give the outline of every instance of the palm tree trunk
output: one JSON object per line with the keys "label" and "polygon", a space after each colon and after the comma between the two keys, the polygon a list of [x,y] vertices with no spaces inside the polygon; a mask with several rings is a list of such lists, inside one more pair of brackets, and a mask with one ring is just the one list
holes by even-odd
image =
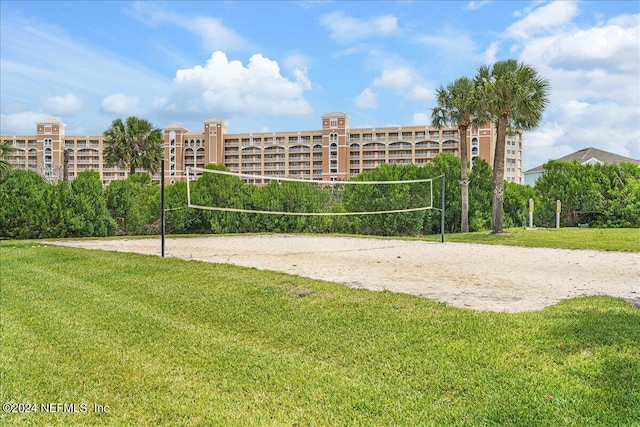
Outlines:
{"label": "palm tree trunk", "polygon": [[63,181],[65,181],[65,182],[69,180],[69,152],[68,150],[64,150],[63,155]]}
{"label": "palm tree trunk", "polygon": [[497,133],[493,167],[492,192],[492,234],[498,234],[503,232],[503,212],[504,190],[504,169],[505,157],[506,135],[507,115],[503,114],[498,117],[497,126]]}
{"label": "palm tree trunk", "polygon": [[461,174],[461,232],[469,232],[469,191],[468,168],[467,130],[467,126],[459,125],[460,141]]}
{"label": "palm tree trunk", "polygon": [[129,176],[131,176],[135,174],[135,165],[133,161],[132,161],[130,165],[130,169]]}

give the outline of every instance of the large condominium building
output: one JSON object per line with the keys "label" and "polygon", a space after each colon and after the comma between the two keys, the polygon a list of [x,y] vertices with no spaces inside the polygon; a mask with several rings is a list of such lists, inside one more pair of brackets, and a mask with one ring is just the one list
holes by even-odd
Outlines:
{"label": "large condominium building", "polygon": [[[460,139],[458,129],[453,127],[436,128],[428,126],[398,126],[374,128],[350,128],[348,114],[333,112],[321,116],[321,126],[318,130],[230,134],[228,124],[216,118],[205,120],[203,131],[192,131],[178,124],[174,124],[164,127],[165,180],[169,183],[186,179],[186,168],[190,166],[202,167],[211,163],[226,165],[229,170],[245,174],[329,180],[344,180],[385,163],[424,165],[440,153],[459,155]],[[0,135],[1,140],[11,140],[15,149],[12,161],[14,167],[33,169],[52,182],[61,179],[65,168],[70,180],[87,168],[98,171],[104,184],[127,177],[128,169],[107,166],[103,155],[104,135],[65,135],[65,124],[57,120],[50,119],[37,122],[35,135]],[[469,129],[467,137],[469,158],[479,157],[493,165],[496,133],[493,124]],[[505,180],[522,183],[522,148],[521,133],[508,137],[505,156]],[[262,182],[259,178],[253,179],[249,176],[247,181]]]}

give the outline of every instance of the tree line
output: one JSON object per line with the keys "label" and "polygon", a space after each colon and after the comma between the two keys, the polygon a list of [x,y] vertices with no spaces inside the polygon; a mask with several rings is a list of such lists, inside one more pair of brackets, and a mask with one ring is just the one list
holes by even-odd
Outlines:
{"label": "tree line", "polygon": [[[88,170],[80,173],[74,181],[50,184],[34,171],[14,169],[0,183],[0,238],[20,239],[158,234],[161,226],[160,186],[151,182],[147,173],[137,173],[103,188],[98,172]],[[533,187],[504,182],[504,224],[506,228],[527,226],[529,199],[535,200],[535,225],[547,227],[555,226],[556,200],[562,201],[561,226],[574,226],[582,221],[598,227],[640,227],[640,168],[633,164],[607,165],[582,165],[577,162],[551,161],[544,165],[545,173]],[[206,173],[190,184],[192,201],[202,205],[258,210],[302,212],[352,212],[400,209],[428,204],[424,185],[353,185],[337,188],[294,182],[272,182],[262,186],[248,184],[234,176]],[[431,210],[386,214],[345,216],[289,216],[217,211],[188,208],[186,182],[177,182],[165,187],[166,230],[167,234],[272,232],[289,233],[345,233],[388,236],[433,234],[440,232],[440,211]],[[412,180],[445,176],[445,231],[460,232],[461,207],[460,158],[444,152],[424,166],[386,164],[353,178],[368,181]],[[474,160],[468,176],[469,214],[469,231],[490,230],[492,225],[492,171],[487,162],[479,158]],[[433,186],[433,205],[438,208],[441,195],[440,182],[436,179]],[[209,165],[208,168],[225,169],[222,165]]]}
{"label": "tree line", "polygon": [[[499,234],[506,227],[525,225],[528,217],[528,200],[536,201],[536,225],[550,226],[554,225],[556,199],[564,204],[564,226],[586,221],[596,226],[639,227],[638,167],[634,165],[583,166],[577,163],[549,162],[545,167],[547,172],[533,188],[504,182],[505,143],[507,134],[536,128],[548,103],[548,82],[532,67],[511,59],[479,68],[475,78],[462,77],[437,91],[437,105],[432,111],[432,124],[437,127],[458,126],[460,138],[460,158],[443,153],[425,167],[385,165],[354,178],[372,181],[406,180],[444,175],[446,179],[446,200],[445,229],[451,232],[487,229]],[[159,229],[159,188],[151,184],[148,174],[135,174],[139,168],[154,173],[162,162],[162,133],[143,118],[130,117],[123,121],[117,118],[105,132],[105,159],[108,166],[130,167],[129,178],[102,189],[96,172],[83,172],[71,183],[64,181],[54,186],[44,183],[36,174],[11,170],[8,161],[12,148],[8,140],[0,145],[0,201],[0,237],[25,238],[157,233]],[[344,232],[360,234],[413,235],[439,232],[441,215],[434,210],[369,216],[329,217],[279,216],[186,209],[186,183],[177,183],[167,187],[168,208],[166,226],[169,233],[302,232]],[[406,207],[407,200],[420,197],[420,193],[408,188],[349,186],[341,191],[297,183],[271,183],[262,187],[250,186],[233,177],[204,176],[194,183],[193,196],[203,205],[277,211],[323,209],[336,212],[386,210]],[[469,163],[467,150],[467,131],[470,126],[481,125],[491,121],[497,130],[493,167],[481,160]],[[439,200],[440,187],[435,186],[434,199]]]}

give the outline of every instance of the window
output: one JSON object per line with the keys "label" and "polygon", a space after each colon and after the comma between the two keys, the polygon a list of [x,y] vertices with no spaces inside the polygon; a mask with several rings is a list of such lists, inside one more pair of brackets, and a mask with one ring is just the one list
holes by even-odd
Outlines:
{"label": "window", "polygon": [[[330,146],[330,172],[333,173],[337,173],[338,171],[338,150],[336,142],[332,142]],[[331,136],[332,137],[335,135],[337,141],[337,134],[332,133]]]}
{"label": "window", "polygon": [[338,119],[336,118],[331,118],[330,121],[330,128],[337,128],[338,126]]}

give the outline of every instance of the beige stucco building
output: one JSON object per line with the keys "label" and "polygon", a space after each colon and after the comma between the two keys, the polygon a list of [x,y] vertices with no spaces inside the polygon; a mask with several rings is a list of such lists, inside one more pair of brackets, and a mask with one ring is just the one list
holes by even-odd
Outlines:
{"label": "beige stucco building", "polygon": [[[397,126],[373,128],[350,128],[349,115],[339,112],[322,115],[319,129],[314,130],[242,133],[228,133],[228,123],[216,118],[204,120],[202,130],[194,131],[177,124],[164,126],[165,178],[167,183],[184,180],[187,166],[204,167],[208,163],[224,164],[232,171],[247,174],[329,180],[344,180],[385,163],[424,165],[439,154],[446,152],[459,156],[460,138],[457,127],[446,127],[439,129],[429,126]],[[14,166],[36,170],[52,183],[62,178],[65,164],[64,153],[68,154],[67,171],[70,180],[85,169],[92,169],[98,171],[104,184],[127,177],[128,169],[107,166],[103,157],[104,135],[65,135],[65,123],[51,119],[36,122],[36,133],[32,135],[1,135],[2,140],[12,140],[15,151],[12,161]],[[491,123],[485,126],[471,128],[468,132],[468,151],[471,158],[480,157],[492,165],[495,146],[495,129]],[[505,158],[505,180],[522,183],[522,146],[521,133],[507,138]],[[258,178],[247,177],[248,181],[261,182]],[[160,176],[156,174],[153,179],[159,180]]]}

